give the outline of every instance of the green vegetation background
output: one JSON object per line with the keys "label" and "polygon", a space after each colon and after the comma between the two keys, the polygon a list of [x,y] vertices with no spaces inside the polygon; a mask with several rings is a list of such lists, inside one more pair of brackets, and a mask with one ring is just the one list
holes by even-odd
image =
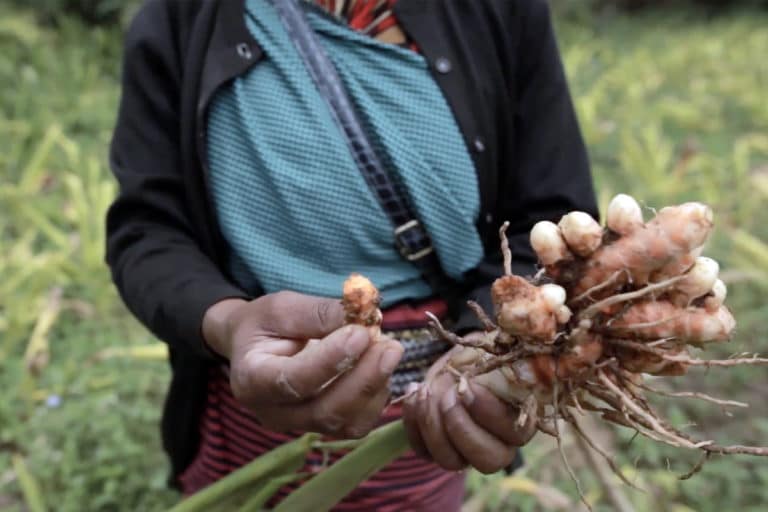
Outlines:
{"label": "green vegetation background", "polygon": [[[48,16],[46,25],[19,1],[15,6],[0,3],[0,391],[0,509],[13,511],[162,510],[178,498],[165,487],[167,466],[158,441],[158,422],[169,371],[154,339],[129,316],[113,289],[103,259],[103,218],[116,189],[106,166],[106,152],[117,104],[122,24],[90,26],[70,16]],[[698,10],[645,11],[629,15],[606,11],[594,14],[571,3],[557,15],[559,37],[603,206],[615,192],[629,192],[651,208],[695,198],[714,206],[718,229],[707,251],[720,260],[740,327],[734,341],[715,352],[768,351],[763,321],[768,311],[768,179],[768,13],[753,6],[710,16]],[[624,489],[639,510],[763,510],[768,502],[768,463],[747,457],[717,458],[689,482],[675,480],[696,461],[692,455],[631,438],[628,432],[607,433],[603,439],[620,453],[619,463],[650,492],[643,494]],[[696,371],[672,384],[675,389],[697,389],[753,404],[751,409],[727,415],[718,408],[668,399],[657,402],[677,424],[694,423],[690,430],[723,442],[765,443],[768,436],[768,369]],[[538,439],[527,448],[528,467],[514,478],[470,476],[471,510],[569,510],[576,494],[548,440]],[[601,502],[601,487],[575,452],[573,463],[591,500]]]}

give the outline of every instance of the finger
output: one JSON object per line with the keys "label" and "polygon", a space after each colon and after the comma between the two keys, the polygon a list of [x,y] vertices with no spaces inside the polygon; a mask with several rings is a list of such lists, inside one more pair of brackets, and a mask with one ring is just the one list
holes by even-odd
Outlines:
{"label": "finger", "polygon": [[379,393],[372,398],[360,409],[354,412],[354,416],[340,433],[343,438],[357,439],[364,437],[380,423],[383,412],[389,400],[389,389],[386,387],[379,391]]}
{"label": "finger", "polygon": [[418,384],[411,383],[406,390],[406,395],[410,395],[405,400],[403,404],[403,412],[402,419],[405,427],[408,440],[412,450],[417,456],[427,459],[431,459],[420,432],[418,422],[416,415],[416,403],[418,392]]}
{"label": "finger", "polygon": [[296,403],[314,396],[326,384],[341,373],[349,369],[367,348],[370,343],[369,335],[366,329],[360,326],[346,326],[329,335],[321,342],[308,344],[302,351],[292,357],[284,357],[264,352],[258,343],[254,344],[237,365],[237,369],[233,374],[233,386],[240,394],[240,399],[247,403],[257,404],[264,403]]}
{"label": "finger", "polygon": [[445,430],[439,408],[440,397],[450,388],[454,386],[451,376],[450,380],[439,378],[424,386],[418,393],[416,405],[416,416],[421,436],[428,451],[434,461],[445,469],[455,471],[463,469],[466,465],[466,461],[454,447]]}
{"label": "finger", "polygon": [[[379,418],[389,393],[388,381],[391,375],[402,357],[403,347],[396,341],[380,341],[369,348],[353,368],[328,386],[317,400],[315,410],[318,417],[318,422],[325,423],[328,417],[333,422],[335,418],[347,418],[356,420],[348,422],[349,428],[366,424],[371,420],[375,421]],[[349,435],[354,437],[356,433],[351,431]]]}
{"label": "finger", "polygon": [[254,301],[258,306],[253,309],[258,312],[259,325],[266,333],[275,335],[279,337],[303,339],[314,338],[322,338],[344,325],[344,311],[339,299],[324,298],[286,291],[266,295]]}
{"label": "finger", "polygon": [[462,404],[474,422],[507,445],[514,446],[522,446],[528,443],[535,433],[536,418],[532,414],[528,415],[523,425],[518,424],[520,409],[504,402],[483,386],[470,383],[471,393],[460,397]]}
{"label": "finger", "polygon": [[268,338],[270,339],[258,340],[258,350],[264,353],[281,356],[293,356],[300,352],[309,343],[304,341],[289,339],[280,339]]}
{"label": "finger", "polygon": [[388,390],[383,390],[351,418],[340,416],[321,416],[316,413],[316,400],[298,404],[275,405],[260,407],[253,412],[261,425],[275,432],[287,432],[294,431],[305,432],[309,431],[341,439],[356,439],[364,437],[380,423],[381,413],[388,400]]}
{"label": "finger", "polygon": [[460,455],[479,471],[488,474],[498,471],[510,464],[514,457],[515,448],[504,443],[487,431],[476,424],[461,404],[460,404],[456,390],[452,388],[443,396],[440,402],[440,410],[446,434],[448,438]]}

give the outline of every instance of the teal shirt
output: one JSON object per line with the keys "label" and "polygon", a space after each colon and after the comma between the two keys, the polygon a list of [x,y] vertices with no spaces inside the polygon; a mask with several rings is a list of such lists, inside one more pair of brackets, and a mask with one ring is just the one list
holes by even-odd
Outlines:
{"label": "teal shirt", "polygon": [[[407,298],[425,298],[431,292],[415,267],[401,257],[393,247],[393,227],[361,175],[340,132],[268,0],[246,0],[246,24],[265,52],[265,59],[216,95],[209,111],[208,154],[212,194],[221,229],[233,251],[232,273],[245,290],[290,290],[322,296],[339,296],[343,280],[351,272],[360,272],[372,279],[381,290],[385,306]],[[442,267],[449,276],[459,279],[482,260],[482,246],[475,224],[479,210],[479,194],[475,168],[451,111],[422,56],[410,50],[382,42],[355,31],[314,8],[307,7],[309,21],[340,74],[372,140],[392,175],[401,182],[413,207],[430,234]]]}

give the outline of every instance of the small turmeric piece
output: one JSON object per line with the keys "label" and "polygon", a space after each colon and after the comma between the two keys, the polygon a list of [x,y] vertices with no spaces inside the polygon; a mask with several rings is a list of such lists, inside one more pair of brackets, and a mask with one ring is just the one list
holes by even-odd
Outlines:
{"label": "small turmeric piece", "polygon": [[381,325],[383,317],[379,307],[381,300],[378,290],[369,279],[358,273],[352,273],[343,284],[342,306],[345,312],[345,319],[348,324],[355,324],[369,327],[373,340],[379,339]]}

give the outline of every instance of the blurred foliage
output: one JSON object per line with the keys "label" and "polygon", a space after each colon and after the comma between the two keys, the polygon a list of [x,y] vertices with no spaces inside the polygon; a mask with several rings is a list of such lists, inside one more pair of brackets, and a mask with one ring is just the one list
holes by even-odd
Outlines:
{"label": "blurred foliage", "polygon": [[570,14],[578,13],[583,15],[596,12],[607,12],[619,10],[635,12],[641,9],[681,8],[691,12],[714,14],[720,13],[724,10],[735,8],[753,7],[768,7],[768,0],[550,0],[551,5],[561,13]]}
{"label": "blurred foliage", "polygon": [[606,6],[610,5],[625,9],[653,8],[664,7],[679,7],[683,6],[688,8],[702,6],[714,8],[720,8],[750,6],[766,5],[765,0],[592,0],[592,3],[597,6]]}
{"label": "blurred foliage", "polygon": [[[60,20],[75,17],[84,22],[91,25],[114,25],[130,16],[133,8],[138,4],[138,0],[34,0],[35,13],[39,20],[45,23],[56,23]],[[15,6],[23,7],[30,4],[27,0],[10,0]]]}
{"label": "blurred foliage", "polygon": [[55,30],[39,25],[36,12],[1,5],[0,12],[0,206],[0,385],[4,391],[0,403],[0,510],[17,510],[150,510],[163,509],[176,496],[164,486],[168,467],[159,445],[158,427],[160,408],[168,381],[167,365],[162,361],[136,363],[129,359],[112,358],[96,361],[93,356],[102,348],[143,346],[155,341],[126,313],[113,288],[103,260],[105,211],[117,188],[106,166],[106,150],[117,105],[121,39],[119,30],[85,26],[75,18],[59,17]]}
{"label": "blurred foliage", "polygon": [[[177,497],[165,488],[167,466],[159,445],[158,424],[168,374],[161,347],[128,315],[114,291],[103,258],[103,217],[116,187],[106,167],[106,151],[117,105],[121,26],[85,26],[80,17],[55,11],[55,25],[41,23],[39,6],[75,5],[66,1],[44,0],[34,11],[15,2],[0,4],[0,263],[0,471],[0,510],[162,510]],[[736,341],[720,350],[766,350],[762,324],[768,312],[768,215],[762,207],[768,203],[768,60],[768,14],[761,10],[736,10],[711,19],[687,10],[645,11],[631,17],[621,14],[579,15],[566,2],[557,4],[559,38],[584,133],[590,149],[602,205],[618,191],[634,194],[650,208],[690,199],[704,200],[714,206],[719,227],[708,251],[721,261],[740,328]],[[768,501],[768,467],[762,460],[716,457],[696,478],[680,484],[675,475],[687,471],[695,457],[618,433],[614,441],[620,464],[650,492],[645,495],[626,490],[638,510],[761,510]],[[726,442],[763,442],[768,433],[766,370],[696,372],[674,384],[753,403],[754,408],[726,417],[718,408],[670,399],[656,401],[677,424],[696,421],[698,433]],[[549,440],[539,438],[526,449],[527,469],[512,477],[470,475],[470,504],[477,510],[574,510],[575,493]],[[591,499],[601,498],[601,488],[574,453],[573,462]],[[74,2],[82,6],[117,2]]]}

